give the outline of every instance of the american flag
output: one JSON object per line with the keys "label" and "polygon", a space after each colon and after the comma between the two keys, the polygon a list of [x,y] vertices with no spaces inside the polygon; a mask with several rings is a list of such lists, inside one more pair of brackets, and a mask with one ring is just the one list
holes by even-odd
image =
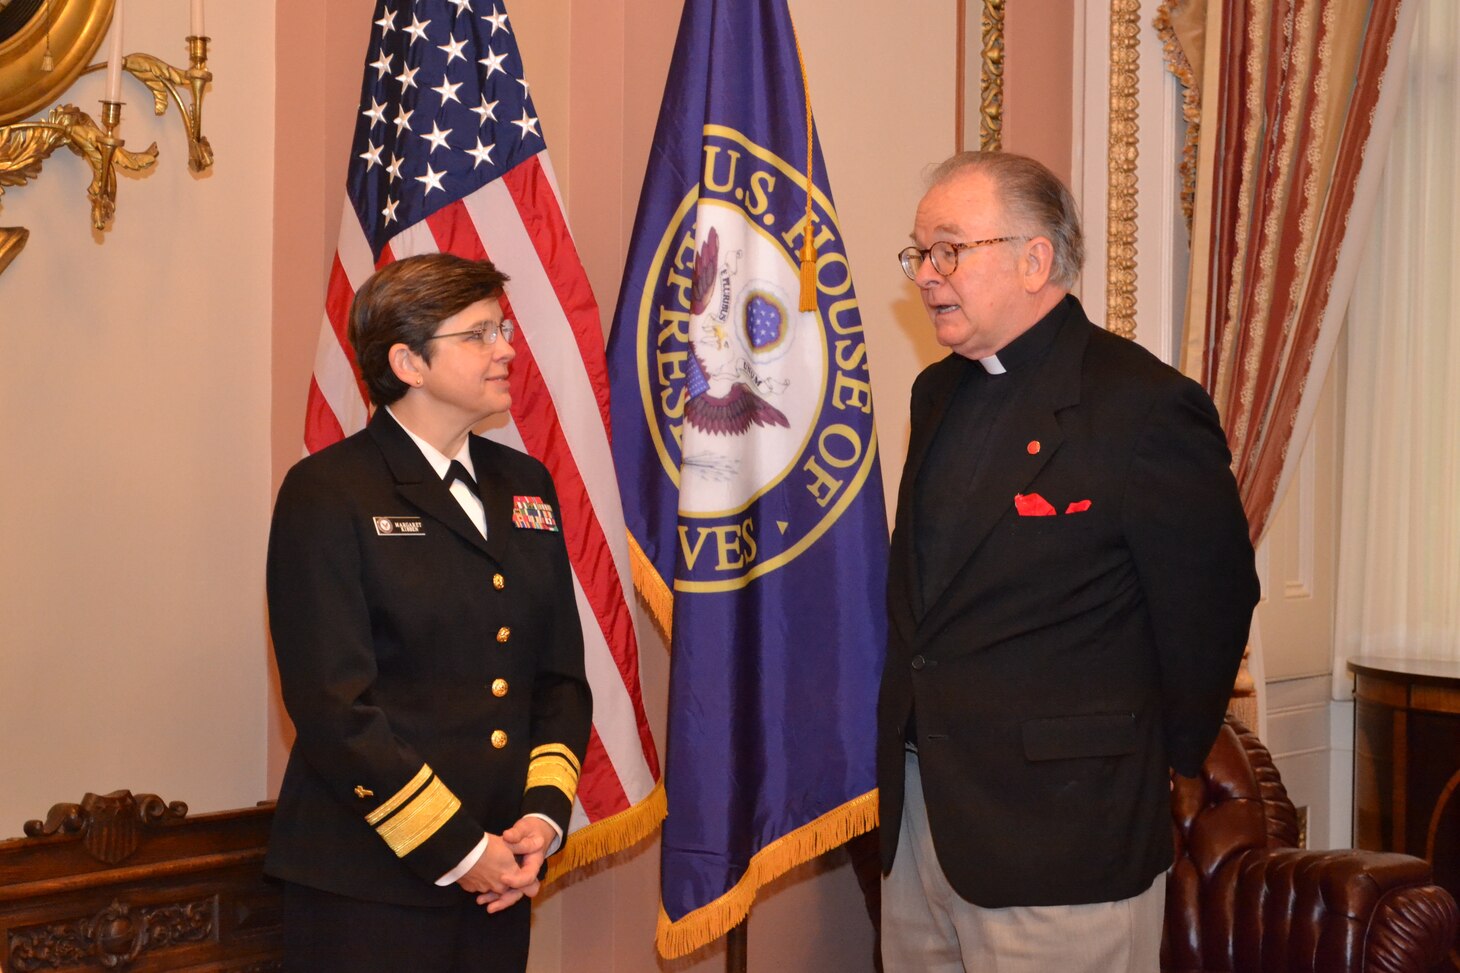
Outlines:
{"label": "american flag", "polygon": [[540,459],[551,472],[562,504],[594,705],[594,723],[566,845],[553,868],[559,873],[628,845],[651,832],[664,813],[658,762],[640,694],[637,647],[627,592],[631,586],[626,531],[610,452],[608,383],[598,309],[568,229],[520,55],[504,5],[488,0],[379,0],[370,41],[347,181],[347,196],[308,397],[304,446],[312,453],[364,427],[368,418],[367,395],[357,374],[346,334],[348,308],[356,290],[376,268],[406,256],[442,251],[492,262],[512,278],[502,311],[520,324],[512,376],[512,420],[487,434]]}

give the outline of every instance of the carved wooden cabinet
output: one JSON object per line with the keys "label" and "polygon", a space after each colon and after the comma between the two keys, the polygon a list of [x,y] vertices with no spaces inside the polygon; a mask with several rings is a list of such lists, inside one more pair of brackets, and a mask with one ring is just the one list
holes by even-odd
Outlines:
{"label": "carved wooden cabinet", "polygon": [[[1460,662],[1387,659],[1359,656],[1348,663],[1355,680],[1354,841],[1357,848],[1402,852],[1422,857],[1432,862],[1435,882],[1460,900]],[[1460,946],[1450,952],[1450,966],[1460,972]]]}
{"label": "carved wooden cabinet", "polygon": [[186,805],[120,790],[103,796],[88,793],[80,804],[56,804],[45,821],[27,822],[24,838],[0,841],[0,968],[6,973],[76,973],[105,970],[139,973],[185,970],[237,973],[277,973],[280,969],[280,897],[278,889],[264,881],[261,869],[273,807],[267,806],[188,817]]}

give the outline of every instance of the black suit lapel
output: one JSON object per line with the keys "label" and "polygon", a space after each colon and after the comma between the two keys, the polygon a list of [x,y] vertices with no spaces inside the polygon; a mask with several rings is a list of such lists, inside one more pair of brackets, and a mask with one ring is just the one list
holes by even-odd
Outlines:
{"label": "black suit lapel", "polygon": [[[968,499],[968,516],[957,532],[966,552],[960,561],[966,565],[1002,518],[1013,514],[1015,494],[1023,493],[1058,450],[1064,439],[1057,412],[1079,402],[1081,366],[1090,326],[1081,313],[1064,322],[1044,360],[1036,365],[1015,397],[1005,405],[988,437]],[[923,626],[935,618],[948,588],[955,587],[952,580],[944,590],[926,593],[927,612],[920,621]],[[1032,443],[1039,444],[1031,453]]]}
{"label": "black suit lapel", "polygon": [[[395,479],[397,492],[412,505],[441,523],[488,555],[495,556],[487,542],[407,433],[382,407],[377,410],[368,427]],[[488,518],[489,534],[493,523],[489,514]],[[481,468],[477,472],[480,490]],[[475,452],[472,461],[477,462]]]}

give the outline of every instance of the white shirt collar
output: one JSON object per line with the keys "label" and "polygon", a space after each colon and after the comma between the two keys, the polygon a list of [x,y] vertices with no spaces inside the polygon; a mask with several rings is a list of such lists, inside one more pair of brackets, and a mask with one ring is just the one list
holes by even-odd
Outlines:
{"label": "white shirt collar", "polygon": [[453,457],[448,457],[407,427],[387,405],[386,410],[394,421],[402,428],[417,446],[438,476],[444,480],[449,470],[451,462],[455,460],[462,463],[469,475],[476,479],[476,475],[470,454],[470,434],[466,439],[457,455]]}
{"label": "white shirt collar", "polygon": [[1002,364],[996,354],[976,360],[981,364],[988,374],[995,375],[1005,374],[1006,369]]}

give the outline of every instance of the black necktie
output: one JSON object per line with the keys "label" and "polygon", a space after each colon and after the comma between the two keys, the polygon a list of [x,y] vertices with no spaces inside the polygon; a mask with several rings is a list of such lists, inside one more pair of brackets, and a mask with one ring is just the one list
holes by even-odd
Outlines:
{"label": "black necktie", "polygon": [[468,486],[474,495],[479,495],[477,483],[459,460],[453,460],[444,481],[449,491],[453,481],[459,480]]}

